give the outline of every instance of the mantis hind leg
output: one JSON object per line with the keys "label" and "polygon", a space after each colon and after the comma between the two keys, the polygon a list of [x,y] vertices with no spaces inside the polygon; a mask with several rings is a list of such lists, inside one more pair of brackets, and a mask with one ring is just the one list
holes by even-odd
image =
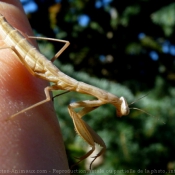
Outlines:
{"label": "mantis hind leg", "polygon": [[25,35],[27,38],[36,39],[46,40],[59,42],[64,43],[64,45],[55,55],[51,60],[51,62],[53,62],[65,51],[63,50],[67,50],[66,49],[69,45],[70,44],[69,41],[65,40],[50,38],[42,37],[38,37]]}
{"label": "mantis hind leg", "polygon": [[63,50],[67,50],[66,49],[70,44],[70,42],[66,40],[52,38],[42,37],[29,36],[25,33],[21,32],[20,30],[16,29],[18,31],[27,39],[36,39],[45,40],[59,42],[64,43],[63,47],[59,50],[51,60],[51,62],[53,62],[65,51]]}

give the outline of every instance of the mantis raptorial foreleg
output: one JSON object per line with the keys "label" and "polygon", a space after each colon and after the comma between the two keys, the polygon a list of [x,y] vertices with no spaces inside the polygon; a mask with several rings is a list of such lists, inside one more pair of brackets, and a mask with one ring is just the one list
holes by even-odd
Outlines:
{"label": "mantis raptorial foreleg", "polygon": [[[97,154],[91,162],[90,166],[90,170],[92,164],[95,160],[98,157],[105,152],[106,148],[104,141],[101,138],[98,134],[96,134],[94,130],[86,123],[81,119],[84,115],[97,108],[103,104],[103,102],[99,100],[95,100],[91,101],[87,100],[85,101],[77,102],[73,103],[68,106],[68,110],[71,117],[72,117],[76,132],[90,145],[92,149],[83,156],[79,158],[79,160],[75,165],[79,163],[90,155],[95,149],[95,143],[96,143],[102,147],[101,151]],[[82,108],[82,107],[84,108],[80,111],[76,113],[74,110],[74,108]]]}
{"label": "mantis raptorial foreleg", "polygon": [[91,170],[91,166],[95,159],[105,152],[106,148],[104,141],[101,138],[90,126],[81,119],[83,116],[85,114],[97,108],[98,107],[89,107],[91,108],[86,107],[79,112],[77,114],[74,110],[72,106],[71,108],[71,103],[68,107],[68,109],[69,113],[72,118],[75,128],[76,131],[78,135],[79,135],[90,145],[92,149],[89,151],[83,156],[79,158],[78,157],[79,161],[75,164],[72,166],[74,166],[79,163],[83,160],[87,158],[88,156],[92,154],[92,153],[95,149],[95,143],[96,143],[102,147],[101,151],[94,157],[93,158],[92,162],[91,160],[90,168]]}

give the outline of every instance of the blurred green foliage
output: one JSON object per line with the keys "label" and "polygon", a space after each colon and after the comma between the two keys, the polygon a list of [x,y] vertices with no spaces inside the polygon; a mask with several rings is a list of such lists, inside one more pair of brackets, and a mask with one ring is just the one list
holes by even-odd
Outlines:
{"label": "blurred green foliage", "polygon": [[172,36],[170,35],[174,32],[175,22],[175,3],[171,3],[171,4],[161,8],[162,9],[158,10],[151,15],[153,16],[151,16],[154,23],[158,24],[163,30],[166,36]]}
{"label": "blurred green foliage", "polygon": [[[36,33],[42,35],[49,37],[69,40],[71,43],[70,47],[64,52],[55,64],[65,73],[76,79],[101,88],[118,96],[124,96],[129,103],[149,92],[148,96],[131,106],[139,108],[144,110],[153,116],[148,115],[139,111],[133,109],[129,115],[121,118],[117,118],[115,108],[110,105],[105,105],[92,112],[85,116],[84,120],[103,138],[107,146],[107,150],[100,163],[93,168],[96,170],[110,170],[114,172],[104,172],[104,174],[113,174],[118,170],[136,170],[130,174],[151,174],[153,169],[155,174],[164,174],[168,175],[173,173],[168,170],[175,170],[175,157],[174,153],[175,141],[174,137],[175,135],[175,91],[174,87],[175,81],[175,40],[175,5],[173,0],[161,1],[154,0],[120,1],[111,0],[107,1],[103,0],[87,0],[83,1],[77,0],[64,0],[57,3],[53,0],[34,0],[38,6],[38,10],[28,15],[31,24]],[[87,145],[75,134],[72,121],[67,111],[67,107],[71,102],[94,98],[86,95],[72,92],[54,99],[55,108],[61,126],[70,165],[74,164],[76,160],[73,156],[77,157],[83,155],[88,149]],[[61,47],[61,43],[47,43],[39,42],[41,50],[49,59]],[[89,163],[85,161],[76,168],[81,170],[87,168]],[[88,22],[84,26],[80,22],[81,16],[88,17]],[[92,171],[87,174],[98,174]],[[129,174],[123,171],[120,174]],[[54,92],[55,95],[60,92]]]}

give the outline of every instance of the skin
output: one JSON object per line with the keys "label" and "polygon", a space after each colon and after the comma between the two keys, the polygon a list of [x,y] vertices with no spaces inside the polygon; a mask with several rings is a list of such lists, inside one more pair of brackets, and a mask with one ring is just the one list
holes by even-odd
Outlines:
{"label": "skin", "polygon": [[[10,49],[1,49],[0,52],[0,170],[8,171],[17,170],[46,170],[48,174],[59,174],[58,170],[69,170],[68,165],[60,129],[54,111],[52,102],[49,102],[41,106],[37,107],[15,117],[14,119],[6,121],[11,115],[23,109],[44,99],[45,99],[44,89],[48,84],[48,83],[31,75],[23,65],[18,60]],[[0,13],[3,14],[9,23],[23,33],[32,36],[32,31],[25,14],[19,1],[17,0],[0,0]],[[0,33],[0,47],[3,47],[3,37]],[[36,42],[32,40],[31,41],[36,47]],[[61,174],[68,174],[66,171]]]}

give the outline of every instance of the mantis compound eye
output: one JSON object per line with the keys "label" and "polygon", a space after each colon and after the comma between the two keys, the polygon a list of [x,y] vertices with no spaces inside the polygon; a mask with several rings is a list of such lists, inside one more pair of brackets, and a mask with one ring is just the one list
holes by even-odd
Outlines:
{"label": "mantis compound eye", "polygon": [[129,114],[130,110],[126,101],[124,97],[120,97],[120,104],[121,105],[117,106],[117,112],[116,112],[118,117],[120,117],[125,116]]}

